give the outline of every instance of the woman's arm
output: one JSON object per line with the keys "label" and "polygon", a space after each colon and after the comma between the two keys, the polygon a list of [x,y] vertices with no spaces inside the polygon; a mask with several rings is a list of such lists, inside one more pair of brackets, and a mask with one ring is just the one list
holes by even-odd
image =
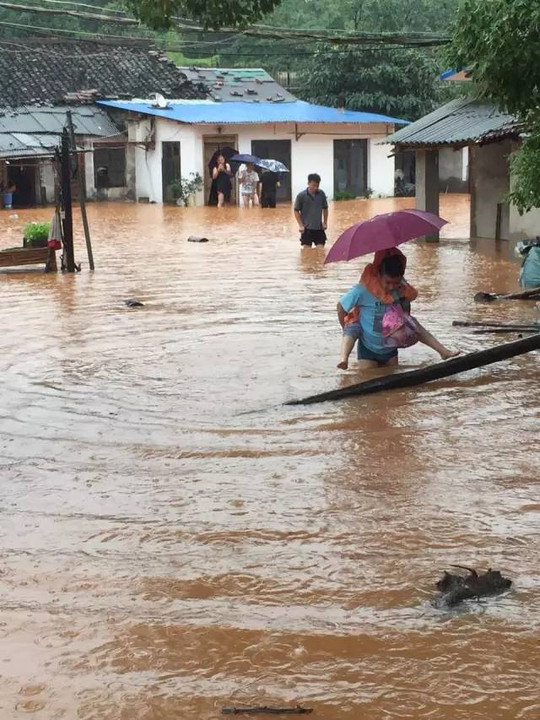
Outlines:
{"label": "woman's arm", "polygon": [[212,173],[212,177],[213,179],[217,179],[219,172],[217,166],[213,169]]}

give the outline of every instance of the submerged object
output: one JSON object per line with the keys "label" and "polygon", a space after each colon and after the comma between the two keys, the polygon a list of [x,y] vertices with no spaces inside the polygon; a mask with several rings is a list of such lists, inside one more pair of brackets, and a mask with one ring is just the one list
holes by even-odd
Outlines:
{"label": "submerged object", "polygon": [[310,708],[306,708],[298,705],[293,707],[254,706],[247,707],[226,707],[222,708],[222,714],[227,715],[238,715],[245,714],[249,715],[270,714],[277,715],[290,714],[310,714],[313,710]]}
{"label": "submerged object", "polygon": [[452,564],[453,567],[466,570],[468,575],[453,574],[446,571],[441,579],[435,584],[441,595],[434,603],[436,607],[453,607],[466,600],[479,598],[503,593],[512,586],[512,581],[504,576],[497,570],[490,569],[486,572],[480,574],[474,569]]}
{"label": "submerged object", "polygon": [[144,307],[144,303],[137,299],[131,298],[132,299],[128,299],[124,300],[124,304],[128,307],[130,308],[139,307]]}

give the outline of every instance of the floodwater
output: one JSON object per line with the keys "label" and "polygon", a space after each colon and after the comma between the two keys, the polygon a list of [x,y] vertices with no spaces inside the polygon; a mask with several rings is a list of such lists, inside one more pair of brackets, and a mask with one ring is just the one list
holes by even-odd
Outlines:
{"label": "floodwater", "polygon": [[[0,719],[35,717],[41,720],[206,720],[220,717],[222,706],[304,704],[323,720],[537,720],[540,716],[540,528],[538,424],[538,354],[532,354],[414,389],[306,407],[283,407],[284,401],[358,381],[355,368],[340,377],[336,368],[340,336],[335,316],[335,301],[356,280],[363,261],[324,267],[320,250],[301,250],[289,210],[192,209],[114,204],[89,207],[97,272],[89,273],[79,232],[77,254],[84,270],[76,276],[12,273],[0,275],[1,320],[0,515]],[[460,196],[445,199],[441,213],[452,220],[440,245],[409,244],[409,278],[420,290],[414,313],[445,342],[468,352],[506,339],[450,327],[453,319],[533,320],[539,314],[533,302],[474,305],[475,292],[515,290],[519,266],[506,242],[465,242],[467,203]],[[516,583],[513,591],[452,613],[430,607],[435,581],[451,563],[500,569]],[[409,204],[409,199],[347,202],[331,208],[331,240],[348,224],[364,216]],[[27,220],[49,219],[49,209],[0,214],[1,247],[19,245],[21,228]],[[426,347],[414,347],[402,353],[404,368],[414,367],[437,359]],[[128,309],[122,301],[133,296],[145,302],[144,308]],[[207,244],[186,243],[189,234],[208,235]]]}

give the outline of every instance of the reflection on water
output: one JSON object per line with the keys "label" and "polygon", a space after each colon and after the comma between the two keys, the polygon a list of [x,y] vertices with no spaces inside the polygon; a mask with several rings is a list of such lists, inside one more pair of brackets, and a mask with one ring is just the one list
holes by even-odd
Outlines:
{"label": "reflection on water", "polygon": [[[526,356],[417,389],[305,408],[281,407],[283,401],[358,380],[355,369],[339,378],[335,370],[340,338],[334,311],[339,294],[357,279],[365,261],[323,267],[324,251],[300,249],[290,210],[184,209],[155,206],[102,205],[89,208],[97,272],[70,276],[29,273],[0,275],[2,306],[1,511],[2,515],[0,717],[79,718],[86,720],[185,720],[218,718],[222,704],[305,703],[327,719],[535,720],[539,717],[538,452],[535,448],[540,397],[536,355]],[[440,245],[409,245],[409,278],[421,292],[415,313],[446,342],[470,351],[500,340],[451,328],[452,319],[532,320],[535,303],[472,304],[476,291],[516,289],[518,266],[507,243],[463,242],[468,213],[464,198],[449,197],[440,211],[452,221]],[[515,580],[515,591],[455,614],[438,613],[427,605],[436,578],[449,563],[497,567]],[[331,215],[331,241],[348,224],[367,215],[409,205],[411,200],[338,203]],[[22,224],[49,216],[43,210],[0,216],[1,246],[18,245]],[[436,359],[427,348],[417,346],[402,353],[406,368]],[[121,301],[129,296],[144,300],[145,308],[127,309]],[[190,233],[211,237],[206,245],[185,242]],[[78,259],[84,261],[84,243],[78,235]]]}

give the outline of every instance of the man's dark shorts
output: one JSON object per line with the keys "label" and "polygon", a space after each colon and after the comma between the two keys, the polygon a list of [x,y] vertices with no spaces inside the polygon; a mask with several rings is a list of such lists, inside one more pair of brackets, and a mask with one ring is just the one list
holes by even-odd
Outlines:
{"label": "man's dark shorts", "polygon": [[301,245],[304,246],[311,247],[313,244],[317,246],[324,246],[327,239],[326,232],[322,229],[317,230],[313,229],[305,229],[300,238]]}

